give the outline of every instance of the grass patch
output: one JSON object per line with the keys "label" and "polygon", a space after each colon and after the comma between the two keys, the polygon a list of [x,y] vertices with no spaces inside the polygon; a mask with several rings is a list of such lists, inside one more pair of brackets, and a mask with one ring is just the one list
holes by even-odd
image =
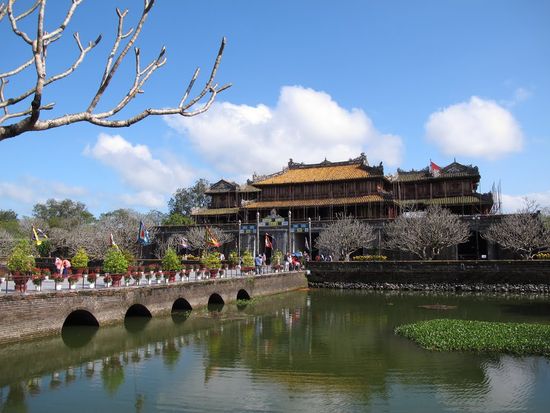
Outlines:
{"label": "grass patch", "polygon": [[426,349],[440,351],[463,351],[509,353],[517,355],[524,355],[533,354],[550,356],[550,325],[518,323],[509,323],[444,319],[436,319],[399,326],[395,329],[396,333],[410,339]]}

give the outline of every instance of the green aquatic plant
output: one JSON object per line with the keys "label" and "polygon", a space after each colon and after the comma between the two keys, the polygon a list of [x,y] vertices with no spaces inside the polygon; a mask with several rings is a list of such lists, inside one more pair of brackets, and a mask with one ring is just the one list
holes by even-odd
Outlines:
{"label": "green aquatic plant", "polygon": [[395,330],[396,333],[414,341],[422,347],[426,349],[438,351],[465,351],[503,353],[509,353],[519,355],[535,354],[550,355],[550,325],[519,323],[510,323],[464,320],[442,319],[436,319],[398,326]]}

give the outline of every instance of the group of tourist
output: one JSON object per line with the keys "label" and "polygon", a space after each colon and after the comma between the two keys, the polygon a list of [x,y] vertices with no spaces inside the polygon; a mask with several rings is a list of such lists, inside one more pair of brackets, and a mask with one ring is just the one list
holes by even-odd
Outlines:
{"label": "group of tourist", "polygon": [[62,259],[56,256],[55,261],[55,266],[57,270],[58,273],[64,275],[68,275],[71,267],[71,262],[67,259]]}

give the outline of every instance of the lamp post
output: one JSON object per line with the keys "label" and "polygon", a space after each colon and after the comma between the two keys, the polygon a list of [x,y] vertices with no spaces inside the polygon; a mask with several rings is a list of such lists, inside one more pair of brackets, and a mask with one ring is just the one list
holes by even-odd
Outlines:
{"label": "lamp post", "polygon": [[[257,254],[261,253],[260,252],[260,236],[259,232],[260,216],[260,212],[258,211],[256,215],[256,238]],[[256,250],[255,252],[255,257],[256,255]]]}
{"label": "lamp post", "polygon": [[312,259],[313,251],[312,241],[311,226],[311,218],[308,218],[308,228],[309,246],[309,251],[310,259]]}
{"label": "lamp post", "polygon": [[479,255],[479,225],[480,217],[479,215],[475,215],[474,218],[476,225],[475,224],[476,242],[476,260],[479,260],[480,256]]}
{"label": "lamp post", "polygon": [[239,263],[240,263],[241,251],[241,227],[242,223],[241,220],[238,220],[238,236],[237,247],[237,251]]}
{"label": "lamp post", "polygon": [[292,253],[292,237],[291,226],[292,214],[290,210],[288,212],[288,252]]}

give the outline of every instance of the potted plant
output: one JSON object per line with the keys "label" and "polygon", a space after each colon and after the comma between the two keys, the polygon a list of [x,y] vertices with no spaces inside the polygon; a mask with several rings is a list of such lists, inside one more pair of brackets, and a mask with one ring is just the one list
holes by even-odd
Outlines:
{"label": "potted plant", "polygon": [[77,274],[69,274],[67,278],[67,279],[69,283],[69,289],[73,290],[76,289],[76,286],[80,278],[81,277]]}
{"label": "potted plant", "polygon": [[87,281],[89,284],[89,288],[93,289],[95,287],[97,279],[97,275],[95,271],[92,270],[87,276]]}
{"label": "potted plant", "polygon": [[60,289],[61,291],[61,286],[64,280],[63,275],[58,273],[54,273],[52,276],[53,280],[54,280],[55,290],[59,291]]}
{"label": "potted plant", "polygon": [[5,267],[0,267],[0,283],[1,285],[5,281],[7,273]]}
{"label": "potted plant", "polygon": [[79,248],[76,253],[72,259],[72,267],[76,269],[77,273],[78,274],[82,274],[87,267],[89,262],[89,258],[86,252],[83,248]]}
{"label": "potted plant", "polygon": [[105,273],[103,277],[103,281],[106,287],[110,287],[112,283],[112,278],[110,274],[106,273]]}
{"label": "potted plant", "polygon": [[282,267],[281,262],[282,264],[283,254],[280,250],[276,250],[272,258],[272,267],[275,272],[279,272]]}
{"label": "potted plant", "polygon": [[27,288],[27,283],[30,277],[29,274],[35,265],[35,259],[34,259],[29,241],[25,240],[20,240],[15,246],[8,258],[7,265],[8,268],[12,274],[12,278],[15,284],[15,291],[26,292]]}
{"label": "potted plant", "polygon": [[167,282],[175,282],[176,272],[181,270],[182,267],[180,258],[177,255],[173,248],[169,247],[166,252],[162,260],[162,269],[167,272],[166,278]]}
{"label": "potted plant", "polygon": [[50,278],[51,274],[51,272],[49,268],[46,268],[42,269],[42,275],[43,275],[45,280],[48,280]]}
{"label": "potted plant", "polygon": [[238,251],[231,251],[228,257],[229,269],[233,269],[236,268],[239,263],[239,256],[237,252]]}
{"label": "potted plant", "polygon": [[149,285],[151,284],[151,280],[155,275],[155,265],[152,265],[152,264],[147,267],[147,271],[145,271],[145,277],[147,281],[148,286]]}
{"label": "potted plant", "polygon": [[163,276],[163,271],[159,269],[159,270],[155,272],[155,276],[157,284],[160,284]]}
{"label": "potted plant", "polygon": [[130,270],[125,274],[124,275],[124,282],[125,286],[129,286],[130,282],[132,279],[132,273]]}
{"label": "potted plant", "polygon": [[138,267],[136,271],[132,272],[131,276],[135,283],[135,285],[140,285],[141,281],[142,278],[144,274],[143,267]]}
{"label": "potted plant", "polygon": [[104,272],[109,274],[112,280],[113,286],[120,286],[120,281],[123,275],[127,272],[128,266],[128,262],[126,258],[119,248],[112,246],[107,252],[104,258],[103,266]]}
{"label": "potted plant", "polygon": [[41,291],[42,283],[44,280],[44,276],[39,268],[33,268],[32,273],[32,282],[35,286],[35,290],[37,291]]}
{"label": "potted plant", "polygon": [[243,274],[249,273],[254,271],[254,259],[251,253],[248,250],[243,253],[242,258],[243,265],[241,269],[241,273],[245,273]]}
{"label": "potted plant", "polygon": [[201,263],[208,269],[212,278],[215,278],[219,270],[221,263],[221,261],[219,257],[219,253],[213,252],[202,256]]}

